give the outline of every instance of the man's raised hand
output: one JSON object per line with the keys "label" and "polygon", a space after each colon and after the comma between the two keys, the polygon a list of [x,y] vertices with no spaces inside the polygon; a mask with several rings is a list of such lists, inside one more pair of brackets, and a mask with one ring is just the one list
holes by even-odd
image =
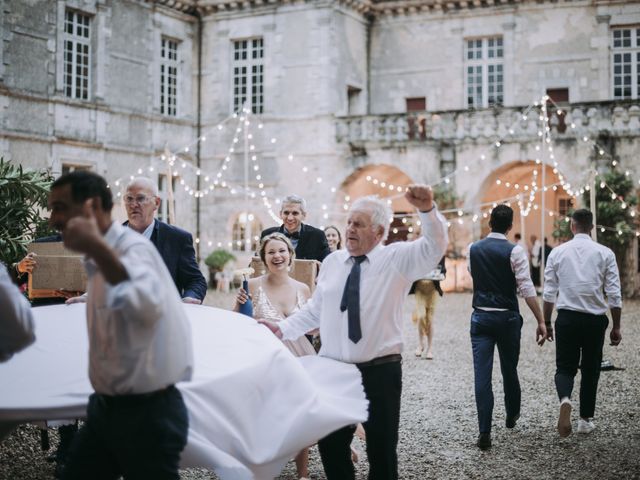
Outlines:
{"label": "man's raised hand", "polygon": [[69,249],[86,254],[90,254],[93,246],[98,242],[102,242],[102,238],[93,209],[94,205],[94,199],[90,198],[85,201],[82,210],[83,214],[72,218],[68,221],[62,233],[64,244]]}
{"label": "man's raised hand", "polygon": [[411,204],[416,207],[419,211],[424,212],[430,211],[433,207],[433,192],[430,186],[424,185],[409,185],[405,194],[405,199]]}

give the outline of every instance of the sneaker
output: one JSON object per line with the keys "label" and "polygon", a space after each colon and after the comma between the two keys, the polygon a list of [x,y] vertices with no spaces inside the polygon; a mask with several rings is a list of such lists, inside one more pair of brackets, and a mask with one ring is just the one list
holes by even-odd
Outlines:
{"label": "sneaker", "polygon": [[478,448],[479,448],[484,451],[489,449],[490,447],[491,449],[491,437],[490,433],[480,433],[478,437],[477,444]]}
{"label": "sneaker", "polygon": [[557,427],[560,437],[564,438],[570,435],[572,431],[571,419],[571,415],[572,405],[570,400],[566,397],[561,400],[560,409]]}
{"label": "sneaker", "polygon": [[517,422],[520,417],[520,414],[518,414],[512,417],[507,417],[505,422],[506,428],[511,429],[513,429],[516,425]]}
{"label": "sneaker", "polygon": [[585,420],[581,418],[578,422],[577,433],[584,434],[588,434],[592,432],[595,428],[595,427],[594,423],[590,420]]}

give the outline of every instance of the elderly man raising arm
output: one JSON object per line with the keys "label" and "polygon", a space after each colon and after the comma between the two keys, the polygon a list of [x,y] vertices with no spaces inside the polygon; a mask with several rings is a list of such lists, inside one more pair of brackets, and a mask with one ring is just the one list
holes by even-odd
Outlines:
{"label": "elderly man raising arm", "polygon": [[578,367],[581,371],[580,400],[580,416],[577,433],[588,434],[596,428],[591,419],[594,415],[605,333],[609,322],[605,312],[610,309],[613,325],[610,335],[611,345],[617,346],[622,339],[620,329],[622,304],[619,273],[614,253],[608,248],[592,240],[590,234],[593,227],[593,215],[589,210],[579,209],[574,212],[571,219],[571,228],[574,238],[552,250],[546,263],[544,293],[544,316],[550,338],[552,334],[551,319],[555,303],[557,304],[556,331],[556,367],[555,382],[558,396],[561,402],[557,428],[561,437],[566,437],[572,432],[571,415],[572,404],[570,400]]}
{"label": "elderly man raising arm", "polygon": [[86,254],[85,266],[88,274],[87,317],[89,344],[89,377],[95,392],[89,399],[86,422],[76,436],[62,478],[67,479],[111,478],[179,479],[178,468],[181,452],[187,441],[188,415],[181,394],[173,384],[190,379],[193,366],[191,339],[189,323],[170,275],[157,251],[148,240],[113,221],[111,217],[112,202],[111,191],[103,178],[91,172],[75,171],[58,179],[53,183],[49,199],[50,224],[61,232],[65,247]]}
{"label": "elderly man raising arm", "polygon": [[[419,210],[423,235],[418,241],[394,243],[387,246],[381,245],[387,234],[392,213],[385,202],[373,197],[360,198],[353,203],[348,214],[346,234],[346,250],[337,251],[326,258],[320,271],[317,287],[312,298],[301,311],[278,323],[263,322],[278,336],[285,339],[294,339],[319,326],[323,342],[319,354],[344,362],[356,364],[361,371],[365,393],[369,401],[369,419],[364,423],[367,439],[367,452],[370,465],[369,479],[398,479],[397,449],[402,377],[401,367],[403,303],[412,283],[436,267],[445,252],[448,241],[446,221],[436,209],[431,188],[419,184],[408,188],[405,198]],[[350,445],[355,427],[346,427],[329,435],[318,443],[327,480],[354,480],[355,473],[350,454]]]}

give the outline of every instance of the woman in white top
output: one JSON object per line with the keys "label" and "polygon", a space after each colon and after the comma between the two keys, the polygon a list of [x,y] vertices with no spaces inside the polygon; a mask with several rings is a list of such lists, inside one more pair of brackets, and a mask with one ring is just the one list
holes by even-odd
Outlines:
{"label": "woman in white top", "polygon": [[[277,322],[282,320],[298,310],[309,298],[311,294],[308,286],[290,277],[289,272],[295,256],[295,252],[289,239],[279,232],[275,232],[264,237],[260,242],[259,255],[267,269],[267,274],[248,280],[248,293],[241,288],[237,295],[234,310],[238,312],[240,304],[244,304],[247,300],[247,294],[253,299],[253,317]],[[307,338],[303,336],[295,340],[284,340],[284,344],[295,356],[314,355],[315,351]],[[308,475],[308,448],[304,448],[295,458],[298,477],[305,480]]]}

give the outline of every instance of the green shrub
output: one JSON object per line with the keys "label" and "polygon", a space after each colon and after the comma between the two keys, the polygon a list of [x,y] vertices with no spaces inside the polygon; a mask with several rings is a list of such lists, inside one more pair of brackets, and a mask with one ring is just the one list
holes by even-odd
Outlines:
{"label": "green shrub", "polygon": [[224,249],[217,249],[207,256],[205,260],[205,264],[214,270],[222,270],[227,262],[234,260],[236,260],[236,258],[233,254],[228,251]]}
{"label": "green shrub", "polygon": [[23,258],[26,253],[26,245],[36,238],[48,235],[52,233],[47,221],[43,214],[47,208],[47,200],[53,178],[47,171],[24,170],[21,165],[14,165],[0,157],[0,261],[8,265]]}

